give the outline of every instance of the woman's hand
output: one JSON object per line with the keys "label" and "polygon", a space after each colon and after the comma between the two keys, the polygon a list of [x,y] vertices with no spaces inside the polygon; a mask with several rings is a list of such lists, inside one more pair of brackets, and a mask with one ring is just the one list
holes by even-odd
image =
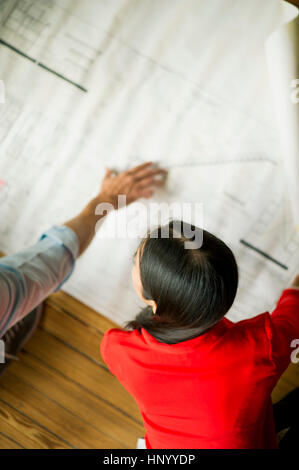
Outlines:
{"label": "woman's hand", "polygon": [[164,186],[167,173],[165,169],[153,167],[152,162],[148,162],[116,175],[112,170],[107,169],[98,197],[102,201],[111,203],[115,209],[117,209],[118,195],[126,195],[126,204],[130,204],[140,198],[148,198],[152,196],[154,191],[154,187]]}

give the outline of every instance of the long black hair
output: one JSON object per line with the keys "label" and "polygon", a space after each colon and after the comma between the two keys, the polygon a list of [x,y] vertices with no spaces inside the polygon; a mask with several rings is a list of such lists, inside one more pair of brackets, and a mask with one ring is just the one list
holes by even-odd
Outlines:
{"label": "long black hair", "polygon": [[[138,247],[140,275],[144,299],[155,300],[157,307],[155,315],[151,307],[146,307],[130,322],[126,326],[131,329],[144,329],[159,341],[168,344],[173,344],[196,337],[204,333],[214,325],[225,315],[232,305],[237,291],[238,281],[238,269],[235,258],[230,248],[222,241],[210,232],[180,221],[171,221],[168,225],[161,226],[149,233]],[[175,227],[179,224],[183,229],[180,233],[194,233],[201,230],[202,236],[202,245],[198,248],[186,249],[185,242],[191,239],[183,235],[178,237]],[[165,229],[169,236],[165,237]]]}

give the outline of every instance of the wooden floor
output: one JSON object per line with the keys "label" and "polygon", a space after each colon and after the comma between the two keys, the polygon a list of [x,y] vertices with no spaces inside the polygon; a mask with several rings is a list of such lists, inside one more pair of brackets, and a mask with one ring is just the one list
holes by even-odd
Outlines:
{"label": "wooden floor", "polygon": [[135,402],[108,370],[100,355],[99,345],[104,332],[115,325],[110,321],[63,292],[59,292],[49,297],[46,303],[45,314],[40,326],[20,355],[20,361],[11,365],[0,380],[0,448],[135,448],[137,438],[143,436],[144,432],[140,416]]}
{"label": "wooden floor", "polygon": [[[40,326],[21,354],[19,362],[14,362],[7,370],[0,381],[0,448],[135,448],[137,438],[144,434],[138,409],[134,401],[109,371],[100,356],[99,344],[104,332],[108,329],[116,326],[112,322],[63,292],[59,292],[50,296],[46,303],[45,314]],[[273,393],[273,400],[277,401],[289,391],[299,385],[299,365],[292,364],[281,379]]]}

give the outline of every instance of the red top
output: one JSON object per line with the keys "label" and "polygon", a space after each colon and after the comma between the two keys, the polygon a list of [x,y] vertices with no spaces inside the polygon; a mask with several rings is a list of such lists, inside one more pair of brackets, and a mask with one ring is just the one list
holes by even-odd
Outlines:
{"label": "red top", "polygon": [[291,352],[295,349],[290,344],[293,339],[299,338],[299,290],[286,289],[282,294],[273,313],[263,313],[253,318],[234,323],[225,318],[204,334],[196,338],[172,345],[159,342],[145,330],[124,331],[112,328],[105,334],[101,344],[101,353],[111,372],[117,377],[128,392],[135,398],[144,421],[147,448],[277,448],[273,417],[271,393],[280,376],[289,364]]}

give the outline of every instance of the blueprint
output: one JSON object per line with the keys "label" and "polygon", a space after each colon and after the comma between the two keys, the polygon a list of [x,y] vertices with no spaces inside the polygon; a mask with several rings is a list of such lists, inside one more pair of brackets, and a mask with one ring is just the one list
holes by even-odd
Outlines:
{"label": "blueprint", "polygon": [[292,217],[299,227],[299,187],[298,183],[299,175],[299,91],[299,11],[295,6],[285,3],[284,6],[282,23],[269,37],[266,42],[266,56],[268,64],[274,106],[276,111],[278,132],[279,131],[282,156],[288,190],[288,195],[291,202]]}
{"label": "blueprint", "polygon": [[[1,0],[0,5],[0,79],[5,83],[5,103],[0,104],[0,249],[9,254],[33,244],[50,225],[62,223],[78,213],[98,191],[106,166],[120,171],[150,159],[169,170],[166,188],[158,191],[153,202],[201,203],[203,208],[203,227],[225,240],[234,251],[240,268],[240,284],[235,303],[227,316],[235,321],[273,309],[282,290],[299,270],[299,234],[296,224],[294,177],[290,188],[289,176],[294,174],[297,131],[293,116],[289,127],[293,134],[292,148],[286,148],[287,138],[280,133],[279,112],[281,105],[288,116],[285,102],[276,102],[272,75],[277,59],[277,43],[264,47],[271,35],[285,23],[285,4],[279,0],[200,0],[31,0]],[[122,210],[108,216],[94,241],[77,263],[75,271],[62,289],[121,325],[132,318],[143,305],[133,290],[130,273],[134,253],[140,239],[109,237],[110,223],[125,216]],[[298,11],[295,7],[287,20],[292,22]],[[131,218],[134,214],[136,203],[127,208]],[[291,113],[296,115],[299,105],[292,103]]]}

